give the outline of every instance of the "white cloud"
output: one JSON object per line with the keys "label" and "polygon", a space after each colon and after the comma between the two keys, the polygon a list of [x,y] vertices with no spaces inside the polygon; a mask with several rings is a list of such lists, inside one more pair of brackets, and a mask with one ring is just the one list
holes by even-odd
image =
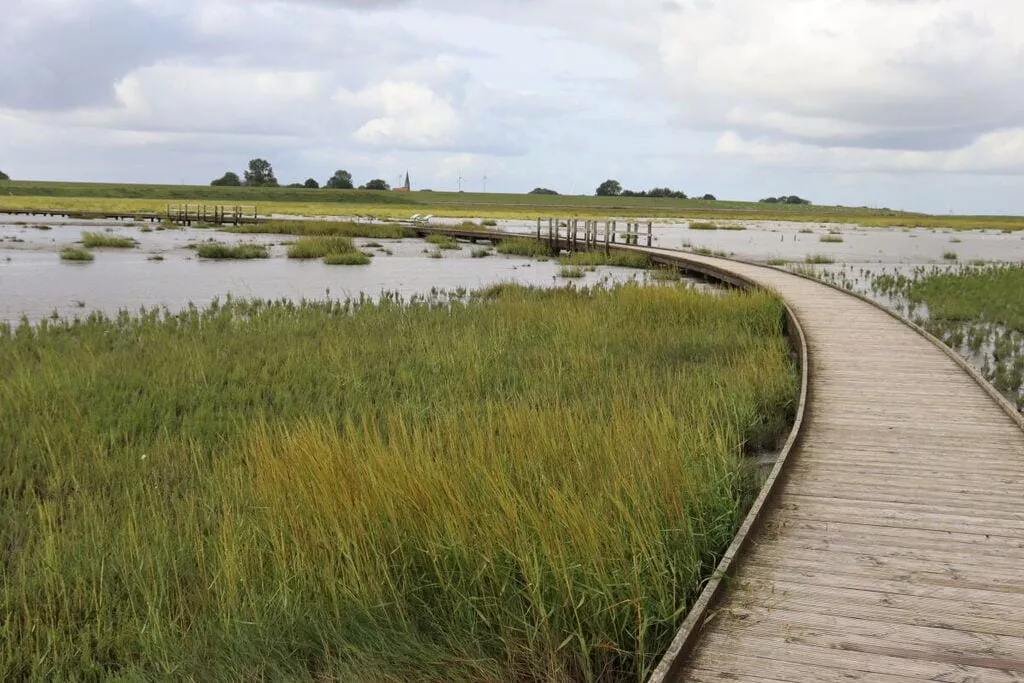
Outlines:
{"label": "white cloud", "polygon": [[425,84],[409,81],[387,80],[355,93],[343,90],[335,95],[334,101],[343,107],[358,107],[372,110],[376,113],[353,133],[353,140],[364,144],[387,147],[414,147],[433,148],[450,144],[458,132],[461,119],[452,104],[441,97]]}

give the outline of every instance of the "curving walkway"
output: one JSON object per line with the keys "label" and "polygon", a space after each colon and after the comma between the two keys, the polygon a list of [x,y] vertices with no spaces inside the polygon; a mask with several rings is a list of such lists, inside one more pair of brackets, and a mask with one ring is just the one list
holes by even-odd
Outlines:
{"label": "curving walkway", "polygon": [[772,499],[725,583],[725,591],[704,617],[691,652],[683,651],[669,672],[666,665],[654,678],[686,681],[866,681],[892,683],[914,681],[1024,681],[1024,430],[962,367],[915,330],[872,305],[830,287],[773,269],[655,249],[642,249],[663,258],[723,269],[776,291],[788,302],[806,333],[810,358],[809,400],[800,441],[786,463]]}

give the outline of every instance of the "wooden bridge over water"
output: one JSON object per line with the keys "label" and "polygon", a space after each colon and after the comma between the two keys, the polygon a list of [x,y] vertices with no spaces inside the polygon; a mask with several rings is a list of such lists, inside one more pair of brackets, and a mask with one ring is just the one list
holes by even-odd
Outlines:
{"label": "wooden bridge over water", "polygon": [[[774,289],[788,304],[799,347],[804,350],[806,400],[800,423],[732,546],[655,673],[651,681],[750,681],[754,683],[860,681],[876,683],[1024,681],[1024,420],[999,394],[952,352],[905,321],[867,301],[821,283],[773,268],[649,247],[617,247],[642,250],[661,262],[737,284]],[[567,248],[575,239],[554,229],[554,244]]]}

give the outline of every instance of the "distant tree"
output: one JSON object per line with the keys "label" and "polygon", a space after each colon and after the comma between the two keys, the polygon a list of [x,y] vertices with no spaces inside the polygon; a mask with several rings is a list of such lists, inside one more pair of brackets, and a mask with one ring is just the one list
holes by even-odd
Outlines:
{"label": "distant tree", "polygon": [[331,189],[353,189],[354,186],[351,173],[345,170],[337,170],[333,175],[326,183],[324,187]]}
{"label": "distant tree", "polygon": [[558,195],[559,193],[553,190],[546,188],[541,187],[537,187],[529,192],[528,194],[535,195]]}
{"label": "distant tree", "polygon": [[762,203],[776,203],[796,205],[810,205],[811,201],[807,200],[795,195],[789,195],[791,196],[770,197],[759,200]]}
{"label": "distant tree", "polygon": [[385,181],[381,179],[372,179],[364,185],[359,189],[368,190],[389,191],[391,189],[389,184]]}
{"label": "distant tree", "polygon": [[218,186],[237,187],[242,185],[241,180],[237,174],[229,171],[225,173],[222,177],[211,182],[211,186]]}
{"label": "distant tree", "polygon": [[716,197],[712,194],[705,194],[702,198],[703,200],[708,201],[717,201]]}
{"label": "distant tree", "polygon": [[0,181],[9,181],[10,179],[9,175],[8,175],[2,171],[0,171]]}
{"label": "distant tree", "polygon": [[616,180],[610,179],[603,182],[597,189],[595,194],[598,196],[619,196],[622,192],[622,185]]}
{"label": "distant tree", "polygon": [[289,184],[284,187],[291,189],[301,189],[306,187],[303,183],[291,183]]}
{"label": "distant tree", "polygon": [[248,168],[244,173],[246,186],[250,186],[261,187],[265,186],[274,187],[278,186],[278,182],[274,175],[272,165],[267,160],[260,158],[256,158],[249,161]]}
{"label": "distant tree", "polygon": [[646,196],[650,197],[663,198],[686,199],[688,198],[685,192],[673,190],[667,187],[662,188],[654,188],[647,192]]}
{"label": "distant tree", "polygon": [[304,187],[310,189],[319,189],[320,185],[318,181],[312,178],[308,178],[304,183]]}
{"label": "distant tree", "polygon": [[639,191],[639,192],[626,189],[622,189],[618,194],[618,196],[627,197],[647,197],[647,191]]}

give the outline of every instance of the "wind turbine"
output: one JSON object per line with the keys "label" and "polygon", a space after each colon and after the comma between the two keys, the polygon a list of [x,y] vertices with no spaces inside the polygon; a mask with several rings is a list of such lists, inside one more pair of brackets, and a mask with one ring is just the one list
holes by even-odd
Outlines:
{"label": "wind turbine", "polygon": [[482,179],[483,183],[483,193],[487,194],[487,186],[488,176],[484,175]]}
{"label": "wind turbine", "polygon": [[459,171],[458,182],[458,190],[461,194],[462,190],[462,186],[463,178],[461,174],[461,170]]}

